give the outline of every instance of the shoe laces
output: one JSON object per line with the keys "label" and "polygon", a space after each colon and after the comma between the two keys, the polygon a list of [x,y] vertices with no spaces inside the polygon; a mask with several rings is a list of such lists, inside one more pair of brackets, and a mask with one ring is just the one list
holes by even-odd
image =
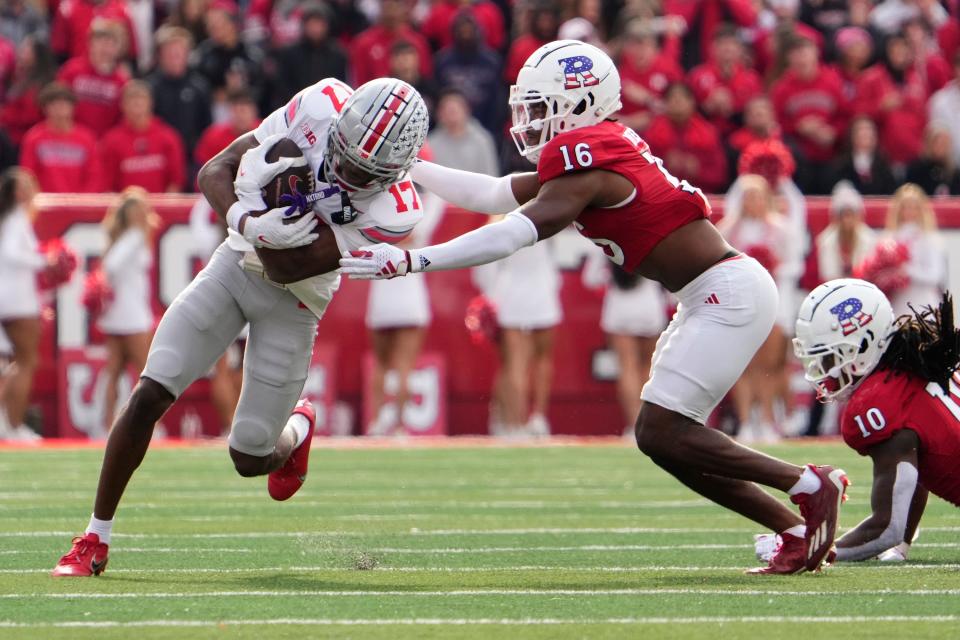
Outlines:
{"label": "shoe laces", "polygon": [[72,547],[70,551],[62,557],[61,562],[66,561],[79,561],[79,556],[87,551],[91,544],[84,536],[77,536],[72,539]]}

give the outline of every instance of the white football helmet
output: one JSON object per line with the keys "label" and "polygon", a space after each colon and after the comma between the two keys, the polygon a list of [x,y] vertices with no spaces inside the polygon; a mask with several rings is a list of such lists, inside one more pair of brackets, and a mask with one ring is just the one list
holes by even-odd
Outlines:
{"label": "white football helmet", "polygon": [[848,278],[833,280],[822,284],[809,293],[801,305],[796,323],[796,336],[793,341],[795,354],[803,365],[805,378],[816,386],[819,400],[824,401],[846,397],[863,378],[872,372],[879,362],[895,329],[895,320],[891,306],[883,292],[871,283],[857,279]]}
{"label": "white football helmet", "polygon": [[408,83],[392,78],[380,78],[366,83],[355,90],[332,123],[329,132],[324,167],[328,182],[336,181],[352,195],[367,195],[385,190],[411,167],[425,140],[429,124],[428,110],[420,94]]}
{"label": "white football helmet", "polygon": [[578,128],[598,124],[621,108],[620,93],[621,87],[619,74],[614,63],[608,55],[596,47],[577,40],[557,40],[541,47],[529,57],[520,71],[515,85],[511,86],[509,102],[511,107],[513,124],[510,131],[519,152],[533,163],[537,163],[543,147],[558,133]]}

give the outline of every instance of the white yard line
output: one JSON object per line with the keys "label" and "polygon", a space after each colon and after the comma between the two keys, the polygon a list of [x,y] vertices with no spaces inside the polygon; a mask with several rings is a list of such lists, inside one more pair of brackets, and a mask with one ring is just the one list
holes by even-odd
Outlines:
{"label": "white yard line", "polygon": [[421,591],[403,590],[260,590],[238,591],[172,592],[62,593],[16,593],[0,594],[0,599],[9,600],[56,599],[60,600],[129,599],[251,598],[293,598],[312,597],[329,598],[410,597],[543,596],[572,596],[583,597],[681,595],[716,596],[827,596],[951,596],[960,595],[960,589],[889,589],[812,591],[794,590],[732,589],[665,588],[625,588],[621,589],[460,589]]}
{"label": "white yard line", "polygon": [[[537,565],[526,565],[503,567],[401,567],[377,566],[371,571],[391,573],[485,573],[508,572],[558,572],[613,573],[676,572],[723,571],[742,571],[748,567],[744,565],[710,566],[592,566],[588,567]],[[254,568],[177,568],[151,569],[109,568],[110,574],[172,574],[183,573],[236,574],[278,572],[354,573],[360,570],[350,567],[308,566],[294,566],[286,567],[274,566]],[[960,564],[900,563],[857,564],[841,565],[840,569],[850,568],[859,571],[871,570],[896,571],[940,569],[945,570],[960,570]],[[50,572],[51,567],[16,569],[0,569],[0,574],[44,574]]]}
{"label": "white yard line", "polygon": [[384,619],[346,619],[288,618],[249,620],[221,620],[217,621],[189,620],[97,621],[71,621],[48,623],[25,623],[13,621],[0,621],[0,628],[117,628],[166,627],[207,627],[289,625],[319,626],[443,626],[498,625],[598,625],[602,624],[621,625],[648,624],[653,625],[755,623],[823,623],[838,624],[884,622],[957,622],[960,616],[950,615],[920,616],[901,615],[897,616],[756,616],[734,617],[725,616],[709,617],[637,617],[566,619],[552,618],[406,618]]}

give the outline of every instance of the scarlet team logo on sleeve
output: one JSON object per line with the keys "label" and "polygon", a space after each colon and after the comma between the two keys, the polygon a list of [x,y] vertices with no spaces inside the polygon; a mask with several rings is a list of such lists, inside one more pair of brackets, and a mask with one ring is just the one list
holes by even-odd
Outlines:
{"label": "scarlet team logo on sleeve", "polygon": [[564,66],[565,83],[563,88],[572,89],[599,85],[599,80],[591,71],[594,65],[592,60],[585,56],[576,56],[568,58],[561,59],[557,62]]}
{"label": "scarlet team logo on sleeve", "polygon": [[830,313],[836,316],[840,324],[844,336],[848,335],[854,332],[859,328],[866,326],[872,321],[873,316],[862,311],[863,304],[861,300],[854,298],[850,298],[830,308]]}

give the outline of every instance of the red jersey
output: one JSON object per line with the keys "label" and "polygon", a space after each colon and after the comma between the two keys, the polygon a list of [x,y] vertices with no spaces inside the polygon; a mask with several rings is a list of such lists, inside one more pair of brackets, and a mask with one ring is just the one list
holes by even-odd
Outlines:
{"label": "red jersey", "polygon": [[[238,137],[246,133],[246,131],[237,131],[230,122],[210,125],[202,134],[194,150],[194,160],[201,166],[229,145]],[[256,120],[253,129],[260,125],[261,120]]]}
{"label": "red jersey", "polygon": [[676,229],[696,220],[710,216],[710,206],[699,190],[669,174],[636,132],[617,122],[606,121],[599,124],[566,132],[554,137],[542,150],[537,169],[540,184],[572,172],[600,169],[616,173],[629,180],[635,188],[635,194],[626,203],[612,208],[586,207],[573,223],[580,233],[603,249],[608,258],[629,272],[634,272],[656,245]]}
{"label": "red jersey", "polygon": [[[785,134],[797,138],[799,146],[808,161],[821,162],[832,162],[835,158],[834,149],[842,138],[847,122],[847,104],[839,77],[832,69],[821,67],[816,76],[810,80],[803,80],[789,70],[773,85],[771,95],[779,122]],[[836,129],[837,135],[833,144],[823,146],[813,139],[805,137],[798,132],[797,125],[800,120],[811,115],[818,116],[829,125]]]}
{"label": "red jersey", "polygon": [[58,54],[69,57],[86,55],[88,44],[88,34],[90,25],[94,18],[100,17],[119,23],[126,31],[129,57],[136,59],[138,48],[134,27],[123,0],[106,0],[102,2],[95,2],[91,0],[63,0],[57,8],[52,21],[51,40],[51,48]]}
{"label": "red jersey", "polygon": [[677,62],[675,57],[662,50],[647,70],[642,70],[635,66],[629,58],[624,58],[618,65],[618,71],[625,90],[621,92],[621,99],[623,106],[621,113],[628,115],[651,110],[650,105],[645,103],[636,102],[630,98],[630,85],[637,85],[660,98],[671,83],[683,81],[683,70]]}
{"label": "red jersey", "polygon": [[361,32],[350,44],[350,61],[353,71],[354,87],[371,80],[390,75],[389,59],[391,47],[398,41],[407,41],[418,50],[420,71],[423,77],[428,78],[432,76],[432,65],[433,57],[426,39],[408,26],[402,26],[392,32],[378,25]]}
{"label": "red jersey", "polygon": [[41,191],[52,193],[79,193],[100,191],[101,181],[94,134],[87,129],[79,125],[67,132],[54,131],[44,121],[31,128],[24,136],[20,152],[20,164],[31,171],[37,178]]}
{"label": "red jersey", "polygon": [[154,117],[147,127],[140,131],[134,130],[125,122],[111,129],[101,141],[100,152],[101,161],[106,179],[106,190],[120,191],[129,186],[140,186],[150,192],[166,192],[171,186],[182,190],[185,180],[185,158],[183,145],[177,132]]}
{"label": "red jersey", "polygon": [[57,75],[57,79],[70,87],[76,96],[75,118],[77,122],[89,128],[99,135],[103,134],[118,122],[120,115],[120,104],[122,88],[131,77],[118,65],[110,74],[101,74],[94,69],[86,56],[71,59],[62,67]]}
{"label": "red jersey", "polygon": [[525,34],[516,38],[510,46],[504,68],[504,79],[506,83],[511,85],[516,83],[519,72],[528,58],[538,49],[542,46],[548,43],[548,41],[541,40],[530,34]]}
{"label": "red jersey", "polygon": [[0,109],[0,125],[15,145],[19,145],[25,134],[29,129],[43,120],[44,116],[37,99],[38,91],[38,86],[32,86],[15,96],[8,96],[5,102]]}
{"label": "red jersey", "polygon": [[[720,67],[711,61],[693,68],[688,76],[688,82],[698,102],[704,103],[714,91],[720,88],[726,88],[732,96],[733,102],[733,114],[738,114],[742,112],[746,104],[750,99],[763,93],[763,86],[760,76],[754,71],[741,65],[734,65],[729,76],[724,75]],[[732,130],[734,126],[730,118],[716,115],[711,117],[711,121],[721,133],[726,133]]]}
{"label": "red jersey", "polygon": [[[912,67],[905,73],[905,83],[901,86],[896,85],[888,70],[881,62],[864,71],[857,83],[854,112],[868,116],[877,123],[880,145],[892,162],[905,164],[918,157],[922,149],[923,141],[922,132],[926,124],[926,102],[929,96],[926,83]],[[881,102],[891,94],[899,94],[901,102],[897,107],[887,110],[881,109]]]}
{"label": "red jersey", "polygon": [[[712,194],[721,192],[727,183],[727,161],[719,134],[715,127],[699,115],[693,114],[687,123],[681,127],[664,115],[655,117],[646,130],[644,136],[652,151],[666,159],[667,169],[674,172],[681,178],[692,180]],[[677,170],[672,154],[683,153],[695,156],[698,162],[694,173],[684,174]]]}
{"label": "red jersey", "polygon": [[945,394],[938,384],[907,374],[892,375],[887,371],[877,371],[866,378],[854,392],[842,415],[841,432],[846,443],[862,455],[866,455],[871,447],[888,439],[900,429],[909,429],[919,437],[918,466],[920,483],[931,492],[960,507],[960,467],[957,463],[960,458],[960,389],[956,375],[950,386],[950,394]]}
{"label": "red jersey", "polygon": [[442,0],[433,5],[420,27],[420,32],[435,44],[438,49],[451,45],[453,40],[452,27],[453,21],[459,12],[464,11],[469,12],[480,27],[484,40],[489,47],[498,51],[504,42],[505,32],[503,16],[496,5],[488,0],[481,0],[465,6],[458,0]]}

